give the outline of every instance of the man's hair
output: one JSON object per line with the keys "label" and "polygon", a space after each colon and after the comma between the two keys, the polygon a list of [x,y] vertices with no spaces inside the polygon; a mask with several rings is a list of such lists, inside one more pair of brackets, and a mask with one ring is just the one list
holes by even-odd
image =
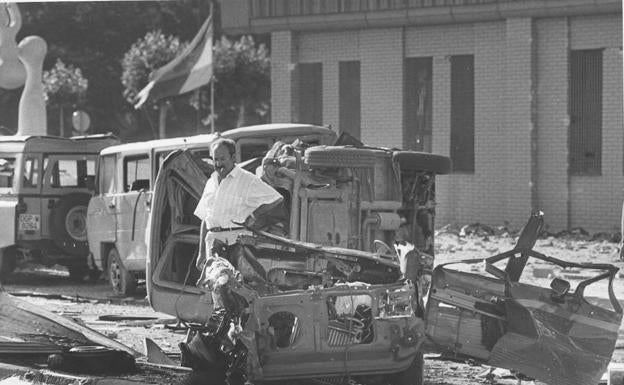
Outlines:
{"label": "man's hair", "polygon": [[210,145],[210,152],[213,157],[214,152],[216,148],[222,146],[226,147],[230,155],[234,155],[236,152],[236,145],[234,141],[234,140],[227,138],[219,138]]}

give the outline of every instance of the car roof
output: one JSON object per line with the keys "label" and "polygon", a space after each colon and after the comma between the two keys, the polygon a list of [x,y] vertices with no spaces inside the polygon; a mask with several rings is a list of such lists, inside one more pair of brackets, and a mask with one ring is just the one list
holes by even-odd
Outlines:
{"label": "car roof", "polygon": [[158,139],[147,141],[122,144],[105,148],[101,151],[101,155],[107,155],[122,152],[133,152],[149,150],[160,148],[182,148],[208,144],[220,137],[236,140],[243,138],[257,138],[291,136],[303,136],[314,135],[325,136],[334,138],[338,135],[331,128],[320,126],[307,124],[285,123],[274,123],[272,124],[266,124],[242,127],[233,129],[219,133],[211,134],[204,134],[182,137]]}
{"label": "car roof", "polygon": [[101,151],[101,155],[105,155],[124,152],[133,152],[149,150],[159,148],[179,148],[188,146],[194,144],[206,144],[215,140],[219,136],[212,134],[202,134],[200,135],[181,137],[160,139],[156,139],[147,141],[127,143],[108,147]]}
{"label": "car roof", "polygon": [[221,134],[222,137],[231,138],[235,140],[244,137],[263,137],[286,136],[323,135],[335,137],[338,135],[329,127],[308,124],[288,123],[273,123],[271,124],[256,125],[237,128],[226,131]]}
{"label": "car roof", "polygon": [[120,143],[118,138],[111,134],[96,134],[98,135],[80,136],[67,138],[55,136],[26,136],[10,135],[0,136],[0,152],[43,152],[66,153],[78,153],[82,152],[93,153],[97,153],[103,148]]}

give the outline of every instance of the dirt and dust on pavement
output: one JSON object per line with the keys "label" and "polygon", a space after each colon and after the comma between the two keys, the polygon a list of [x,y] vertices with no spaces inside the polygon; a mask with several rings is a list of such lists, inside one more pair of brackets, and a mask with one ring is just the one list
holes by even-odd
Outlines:
{"label": "dirt and dust on pavement", "polygon": [[[144,352],[144,340],[146,336],[154,341],[166,352],[174,356],[179,353],[178,343],[185,338],[185,330],[177,330],[175,317],[155,312],[148,305],[144,286],[140,286],[135,296],[127,298],[116,297],[105,281],[75,283],[69,280],[68,273],[61,267],[48,268],[30,265],[20,268],[2,283],[5,290],[35,304],[54,312],[74,319],[140,352]],[[444,227],[436,232],[436,264],[475,258],[484,258],[509,250],[515,245],[517,233],[510,232],[503,227],[494,228],[478,225],[460,227]],[[620,268],[624,267],[624,262],[619,259],[619,234],[599,234],[592,236],[580,229],[556,234],[544,234],[537,242],[534,249],[546,255],[572,262],[585,263],[610,263]],[[507,370],[496,369],[470,362],[448,360],[436,354],[427,354],[425,358],[425,384],[431,385],[508,384],[518,384],[518,380]],[[546,287],[554,277],[561,277],[571,282],[573,290],[577,283],[587,278],[586,273],[577,269],[560,269],[530,260],[524,272],[522,281]],[[608,306],[606,280],[587,287],[586,294],[588,301]],[[612,362],[624,363],[624,330],[621,326]],[[619,272],[614,284],[615,296],[624,303],[624,272]],[[522,384],[541,385],[541,383],[523,379]]]}

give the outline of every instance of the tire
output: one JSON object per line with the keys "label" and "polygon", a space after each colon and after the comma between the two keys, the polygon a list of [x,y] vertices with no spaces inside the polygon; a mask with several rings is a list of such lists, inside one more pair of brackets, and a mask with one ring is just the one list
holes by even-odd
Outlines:
{"label": "tire", "polygon": [[12,246],[0,249],[0,278],[4,278],[10,274],[15,270],[17,263],[17,255],[18,251],[15,246]]}
{"label": "tire", "polygon": [[107,261],[108,267],[107,269],[109,282],[113,291],[117,295],[129,296],[133,295],[136,289],[136,280],[133,275],[128,272],[122,263],[118,251],[114,247],[109,250]]}
{"label": "tire", "polygon": [[88,194],[73,193],[65,196],[60,199],[50,213],[50,230],[54,243],[65,253],[71,256],[78,256],[82,257],[87,255],[89,251],[88,247],[86,226],[87,210],[88,203],[90,198]]}
{"label": "tire", "polygon": [[418,352],[412,363],[405,371],[398,373],[394,374],[392,381],[392,385],[424,385],[424,361],[423,352]]}
{"label": "tire", "polygon": [[451,172],[451,158],[441,155],[420,152],[412,151],[395,151],[393,154],[393,161],[399,163],[401,170],[408,170],[431,171],[437,174],[447,174]]}
{"label": "tire", "polygon": [[309,148],[305,151],[304,162],[310,166],[325,167],[374,167],[378,155],[383,155],[386,151],[373,149],[367,149],[344,146],[315,146]]}

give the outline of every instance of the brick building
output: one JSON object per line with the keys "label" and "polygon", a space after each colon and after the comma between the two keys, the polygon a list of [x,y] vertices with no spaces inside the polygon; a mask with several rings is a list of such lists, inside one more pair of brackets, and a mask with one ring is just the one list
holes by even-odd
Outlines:
{"label": "brick building", "polygon": [[373,144],[448,154],[454,161],[454,174],[438,178],[438,225],[451,222],[501,224],[507,221],[516,228],[523,224],[533,207],[546,212],[546,223],[552,231],[581,226],[591,232],[618,230],[624,187],[624,142],[622,86],[622,2],[618,0],[230,0],[221,3],[223,29],[230,33],[271,33],[272,122],[327,123]]}

